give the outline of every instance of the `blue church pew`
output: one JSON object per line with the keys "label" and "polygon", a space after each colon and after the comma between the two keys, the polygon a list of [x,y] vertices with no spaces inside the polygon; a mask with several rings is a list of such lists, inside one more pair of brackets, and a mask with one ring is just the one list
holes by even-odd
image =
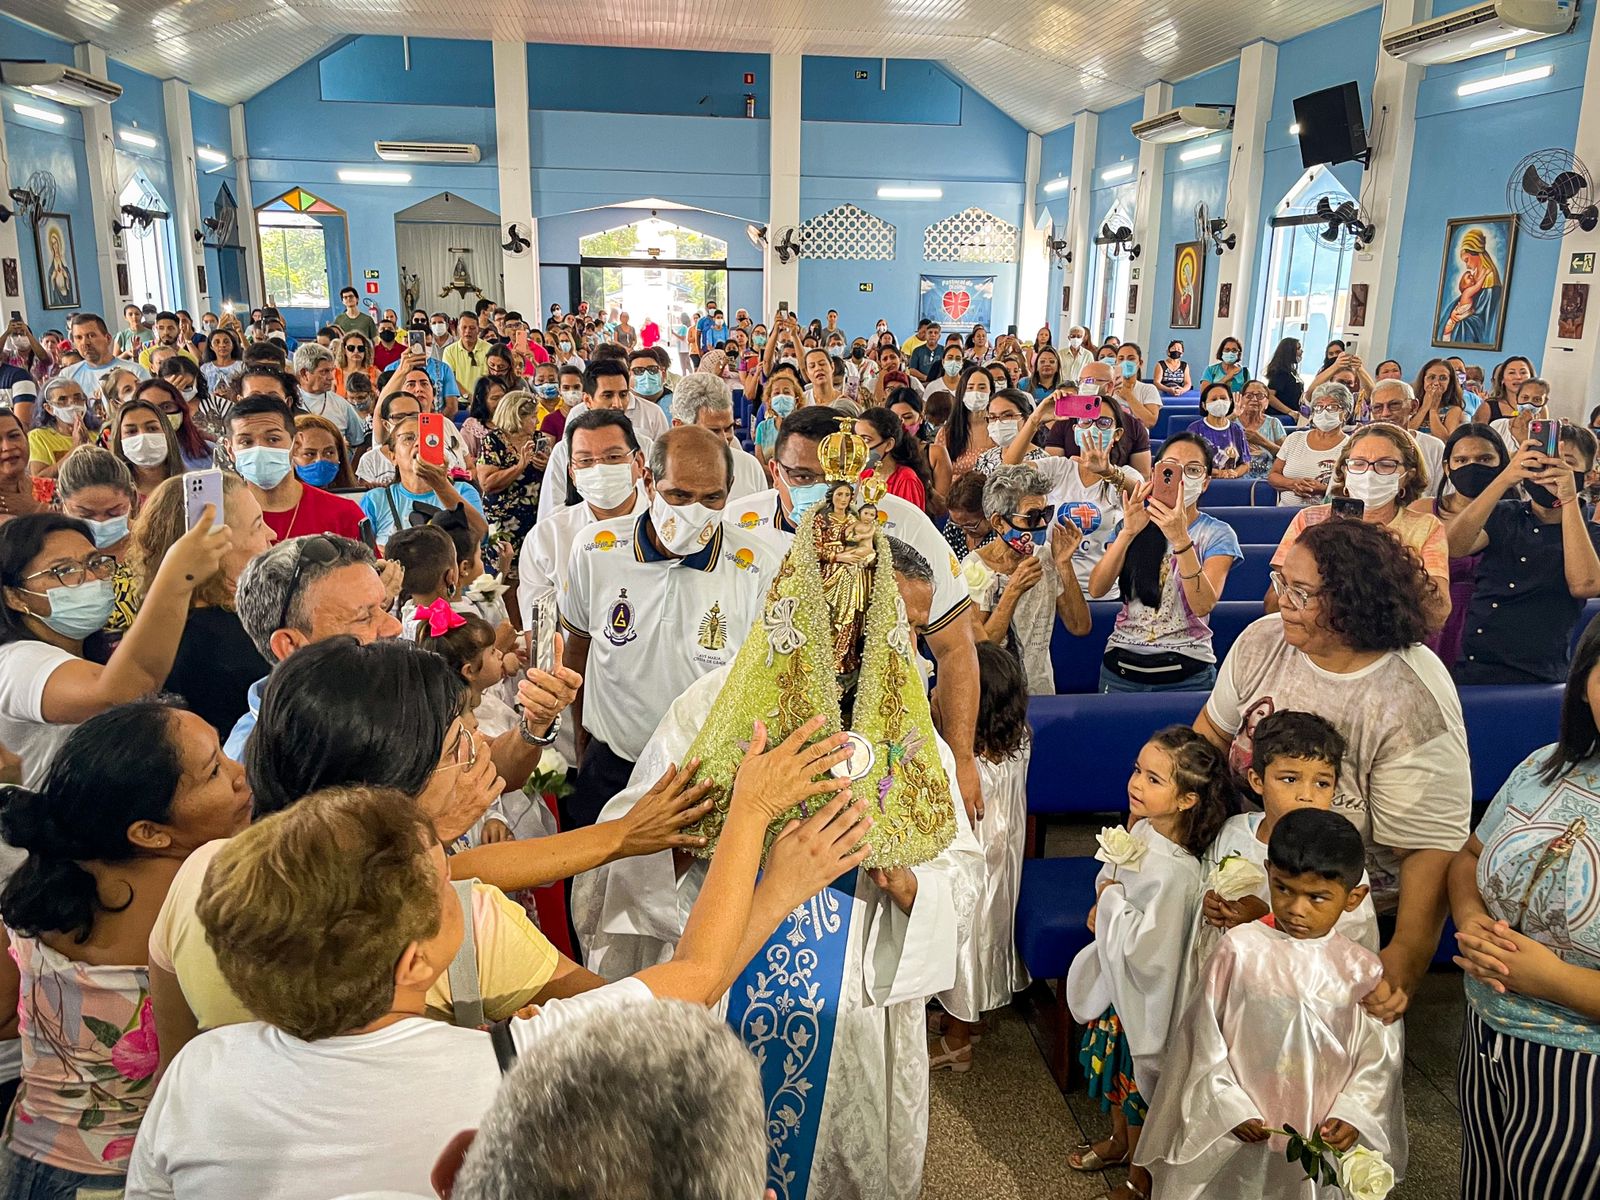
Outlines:
{"label": "blue church pew", "polygon": [[1244,554],[1243,560],[1235,563],[1227,578],[1224,595],[1228,601],[1253,601],[1259,605],[1268,588],[1272,556],[1277,548],[1277,542],[1269,543],[1245,543],[1240,546]]}
{"label": "blue church pew", "polygon": [[1249,507],[1255,504],[1255,493],[1259,482],[1265,499],[1269,492],[1275,505],[1276,493],[1261,481],[1248,477],[1233,479],[1213,479],[1200,500],[1200,508],[1207,512],[1219,507]]}
{"label": "blue church pew", "polygon": [[[1101,661],[1117,614],[1122,606],[1116,600],[1090,601],[1092,627],[1088,635],[1080,638],[1070,635],[1058,620],[1052,636],[1051,655],[1058,694],[1097,692]],[[1214,649],[1220,661],[1246,626],[1264,614],[1260,597],[1230,590],[1229,594],[1240,598],[1220,601],[1211,615]]]}
{"label": "blue church pew", "polygon": [[1202,510],[1209,515],[1225,522],[1233,529],[1241,544],[1279,544],[1297,510],[1291,507],[1271,505],[1253,506],[1247,505],[1213,507],[1202,504]]}

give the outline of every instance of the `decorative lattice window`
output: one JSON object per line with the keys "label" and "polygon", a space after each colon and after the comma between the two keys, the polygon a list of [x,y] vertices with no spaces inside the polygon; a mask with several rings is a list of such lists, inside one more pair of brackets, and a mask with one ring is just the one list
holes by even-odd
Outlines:
{"label": "decorative lattice window", "polygon": [[974,262],[989,263],[1012,262],[1017,261],[1020,232],[1017,226],[992,213],[975,206],[968,208],[926,228],[924,235],[924,260],[934,262]]}
{"label": "decorative lattice window", "polygon": [[818,214],[799,227],[799,235],[802,257],[816,259],[857,260],[893,260],[895,256],[896,227],[852,203],[845,203]]}

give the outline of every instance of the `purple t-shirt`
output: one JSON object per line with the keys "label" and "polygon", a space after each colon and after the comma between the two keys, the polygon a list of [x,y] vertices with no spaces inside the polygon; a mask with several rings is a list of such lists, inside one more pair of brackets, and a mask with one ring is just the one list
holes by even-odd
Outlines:
{"label": "purple t-shirt", "polygon": [[[1125,427],[1121,435],[1113,445],[1109,456],[1110,464],[1117,466],[1131,466],[1134,454],[1151,451],[1151,442],[1148,430],[1124,407]],[[1045,447],[1061,449],[1067,458],[1078,457],[1079,448],[1073,433],[1075,421],[1067,419],[1058,419],[1051,428],[1045,440]]]}
{"label": "purple t-shirt", "polygon": [[1231,469],[1249,461],[1249,446],[1245,433],[1237,421],[1231,420],[1226,428],[1219,430],[1208,425],[1203,418],[1188,425],[1187,432],[1198,434],[1212,446],[1214,457],[1213,466],[1215,470]]}

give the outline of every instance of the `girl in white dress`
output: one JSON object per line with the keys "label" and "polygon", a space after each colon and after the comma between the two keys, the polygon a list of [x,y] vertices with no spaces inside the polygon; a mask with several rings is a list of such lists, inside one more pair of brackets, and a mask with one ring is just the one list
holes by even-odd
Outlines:
{"label": "girl in white dress", "polygon": [[[1032,746],[1027,719],[1028,696],[1022,669],[1014,654],[992,641],[977,644],[980,693],[974,748],[985,801],[985,814],[974,830],[983,849],[987,868],[985,884],[978,898],[971,935],[958,946],[955,984],[936,997],[946,1016],[933,1022],[943,1030],[930,1045],[930,1068],[966,1072],[972,1067],[974,1034],[982,1035],[981,1021],[985,1013],[1008,1006],[1030,982],[1015,946],[1014,929],[1027,822],[1026,784]],[[936,689],[932,700],[937,718],[939,696]]]}
{"label": "girl in white dress", "polygon": [[[1074,1018],[1086,1027],[1080,1059],[1088,1077],[1088,1092],[1112,1113],[1110,1138],[1077,1147],[1067,1158],[1072,1169],[1089,1172],[1130,1163],[1160,1072],[1169,1029],[1173,1021],[1193,920],[1201,899],[1201,857],[1230,814],[1232,793],[1226,761],[1218,750],[1188,726],[1173,726],[1154,735],[1141,750],[1127,785],[1132,828],[1101,831],[1098,857],[1107,864],[1096,879],[1097,899],[1087,922],[1095,940],[1076,957],[1067,976],[1067,1002]],[[1147,1200],[1152,1185],[1148,1171],[1130,1166],[1128,1181],[1112,1192],[1109,1200]]]}

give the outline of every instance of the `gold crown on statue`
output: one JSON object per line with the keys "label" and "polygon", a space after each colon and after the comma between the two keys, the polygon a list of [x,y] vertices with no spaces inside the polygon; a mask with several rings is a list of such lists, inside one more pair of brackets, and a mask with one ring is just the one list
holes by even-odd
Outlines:
{"label": "gold crown on statue", "polygon": [[853,418],[841,417],[839,430],[823,438],[819,446],[819,456],[826,478],[830,481],[845,481],[855,484],[865,468],[869,452],[865,441],[852,431]]}

